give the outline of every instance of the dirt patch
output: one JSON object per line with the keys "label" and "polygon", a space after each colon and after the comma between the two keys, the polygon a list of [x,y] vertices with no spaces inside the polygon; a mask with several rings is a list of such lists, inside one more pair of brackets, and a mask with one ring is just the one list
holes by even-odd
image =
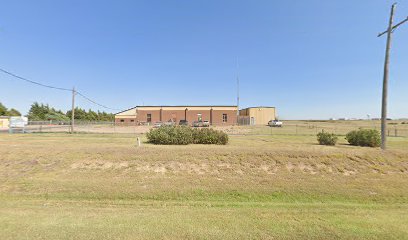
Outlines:
{"label": "dirt patch", "polygon": [[278,171],[278,166],[276,165],[270,165],[272,166],[265,165],[261,165],[260,168],[261,170],[270,175],[273,175],[277,173]]}
{"label": "dirt patch", "polygon": [[[215,160],[203,160],[203,162],[177,161],[164,161],[160,160],[149,162],[141,160],[135,160],[118,162],[106,161],[89,161],[71,164],[70,168],[74,170],[116,170],[128,173],[136,172],[141,173],[168,174],[210,175],[219,176],[223,175],[236,176],[262,175],[263,174],[271,175],[294,174],[308,174],[312,175],[325,174],[333,174],[347,176],[351,176],[359,174],[382,174],[380,175],[404,174],[408,173],[405,169],[396,168],[390,163],[382,163],[380,171],[377,164],[363,164],[367,162],[362,162],[356,163],[354,160],[347,164],[343,161],[319,161],[315,159],[303,159],[297,161],[291,158],[290,160],[262,160],[256,159],[245,161],[236,161],[225,159],[217,161]],[[28,162],[25,164],[38,164],[34,162]]]}
{"label": "dirt patch", "polygon": [[75,163],[71,165],[71,169],[86,169],[95,170],[100,169],[98,170],[117,169],[121,169],[126,168],[129,166],[128,162],[125,162],[115,163],[107,161],[108,162],[89,162],[79,163]]}
{"label": "dirt patch", "polygon": [[291,163],[293,162],[288,162],[286,165],[286,169],[290,172],[294,172],[295,170],[295,166]]}
{"label": "dirt patch", "polygon": [[344,170],[343,173],[343,175],[348,176],[357,174],[357,171],[355,170]]}
{"label": "dirt patch", "polygon": [[31,166],[39,164],[39,161],[37,160],[30,160],[22,162],[23,165],[27,165]]}
{"label": "dirt patch", "polygon": [[308,173],[313,174],[311,175],[317,174],[317,170],[316,172],[314,168],[312,165],[304,163],[305,162],[300,162],[298,165],[299,170],[304,173]]}

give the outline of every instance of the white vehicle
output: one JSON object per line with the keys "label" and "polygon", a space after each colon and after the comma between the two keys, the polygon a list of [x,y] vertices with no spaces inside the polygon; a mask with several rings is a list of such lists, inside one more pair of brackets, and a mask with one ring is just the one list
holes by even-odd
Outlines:
{"label": "white vehicle", "polygon": [[175,124],[175,122],[171,121],[166,121],[168,122],[164,122],[163,121],[162,126],[174,126]]}
{"label": "white vehicle", "polygon": [[163,124],[163,122],[159,121],[160,122],[155,122],[154,127],[153,125],[154,128],[158,128],[162,126]]}
{"label": "white vehicle", "polygon": [[281,121],[277,120],[272,120],[268,122],[268,126],[273,127],[282,127],[283,123]]}
{"label": "white vehicle", "polygon": [[204,128],[205,127],[209,127],[210,126],[210,122],[206,120],[204,120],[202,124]]}

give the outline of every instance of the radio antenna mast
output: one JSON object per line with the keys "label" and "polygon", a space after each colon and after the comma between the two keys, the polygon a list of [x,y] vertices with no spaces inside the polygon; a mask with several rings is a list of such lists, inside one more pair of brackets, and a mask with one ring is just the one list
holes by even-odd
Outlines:
{"label": "radio antenna mast", "polygon": [[240,95],[240,88],[239,83],[240,85],[239,78],[239,70],[238,59],[237,57],[236,64],[236,68],[237,66],[236,72],[237,70],[236,75],[237,73],[236,77],[237,91],[237,114],[239,117],[239,112],[240,98],[239,93]]}

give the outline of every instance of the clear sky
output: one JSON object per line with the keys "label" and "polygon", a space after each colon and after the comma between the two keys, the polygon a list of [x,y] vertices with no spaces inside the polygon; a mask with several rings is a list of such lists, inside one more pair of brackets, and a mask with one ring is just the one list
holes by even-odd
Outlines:
{"label": "clear sky", "polygon": [[[136,1],[69,0],[64,1],[44,0],[3,0],[0,9],[0,67],[29,79],[66,88],[75,87],[96,101],[114,108],[124,109],[137,105],[236,105],[236,90],[237,58],[240,82],[241,107],[254,106],[276,106],[280,119],[323,119],[333,117],[350,117],[365,118],[368,113],[373,117],[380,116],[381,92],[385,44],[385,37],[377,38],[377,34],[386,29],[390,8],[393,1],[383,0],[302,0],[230,1],[210,0],[160,1],[156,0]],[[392,51],[389,93],[389,117],[408,117],[408,23],[395,31]],[[0,73],[0,100],[8,107],[14,107],[26,114],[31,103],[37,101],[65,110],[70,109],[71,93],[37,87]],[[408,0],[401,0],[397,6],[396,23],[408,17]],[[77,102],[80,107],[104,110],[78,97]]]}

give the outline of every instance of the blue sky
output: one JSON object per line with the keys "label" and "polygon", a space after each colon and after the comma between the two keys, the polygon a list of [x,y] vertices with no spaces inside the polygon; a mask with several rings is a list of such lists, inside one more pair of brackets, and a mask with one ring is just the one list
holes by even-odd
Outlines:
{"label": "blue sky", "polygon": [[[386,38],[376,38],[377,33],[386,29],[390,7],[393,1],[383,0],[350,0],[324,1],[320,0],[232,1],[92,1],[81,0],[59,1],[48,0],[26,1],[2,1],[0,12],[0,67],[27,78],[47,84],[68,88],[75,87],[94,100],[114,108],[124,109],[137,105],[236,105],[236,90],[237,58],[239,75],[241,82],[241,107],[264,105],[277,107],[281,119],[323,119],[333,117],[352,117],[363,118],[368,114],[374,117],[380,116],[381,92],[385,43]],[[389,93],[389,117],[408,117],[408,24],[395,31],[392,51]],[[0,101],[6,105],[27,112],[31,103],[37,101],[65,110],[70,109],[71,97],[70,92],[62,92],[30,85],[0,73]],[[396,23],[408,16],[408,0],[401,0],[397,6]],[[78,97],[77,102],[80,107],[104,110]]]}

